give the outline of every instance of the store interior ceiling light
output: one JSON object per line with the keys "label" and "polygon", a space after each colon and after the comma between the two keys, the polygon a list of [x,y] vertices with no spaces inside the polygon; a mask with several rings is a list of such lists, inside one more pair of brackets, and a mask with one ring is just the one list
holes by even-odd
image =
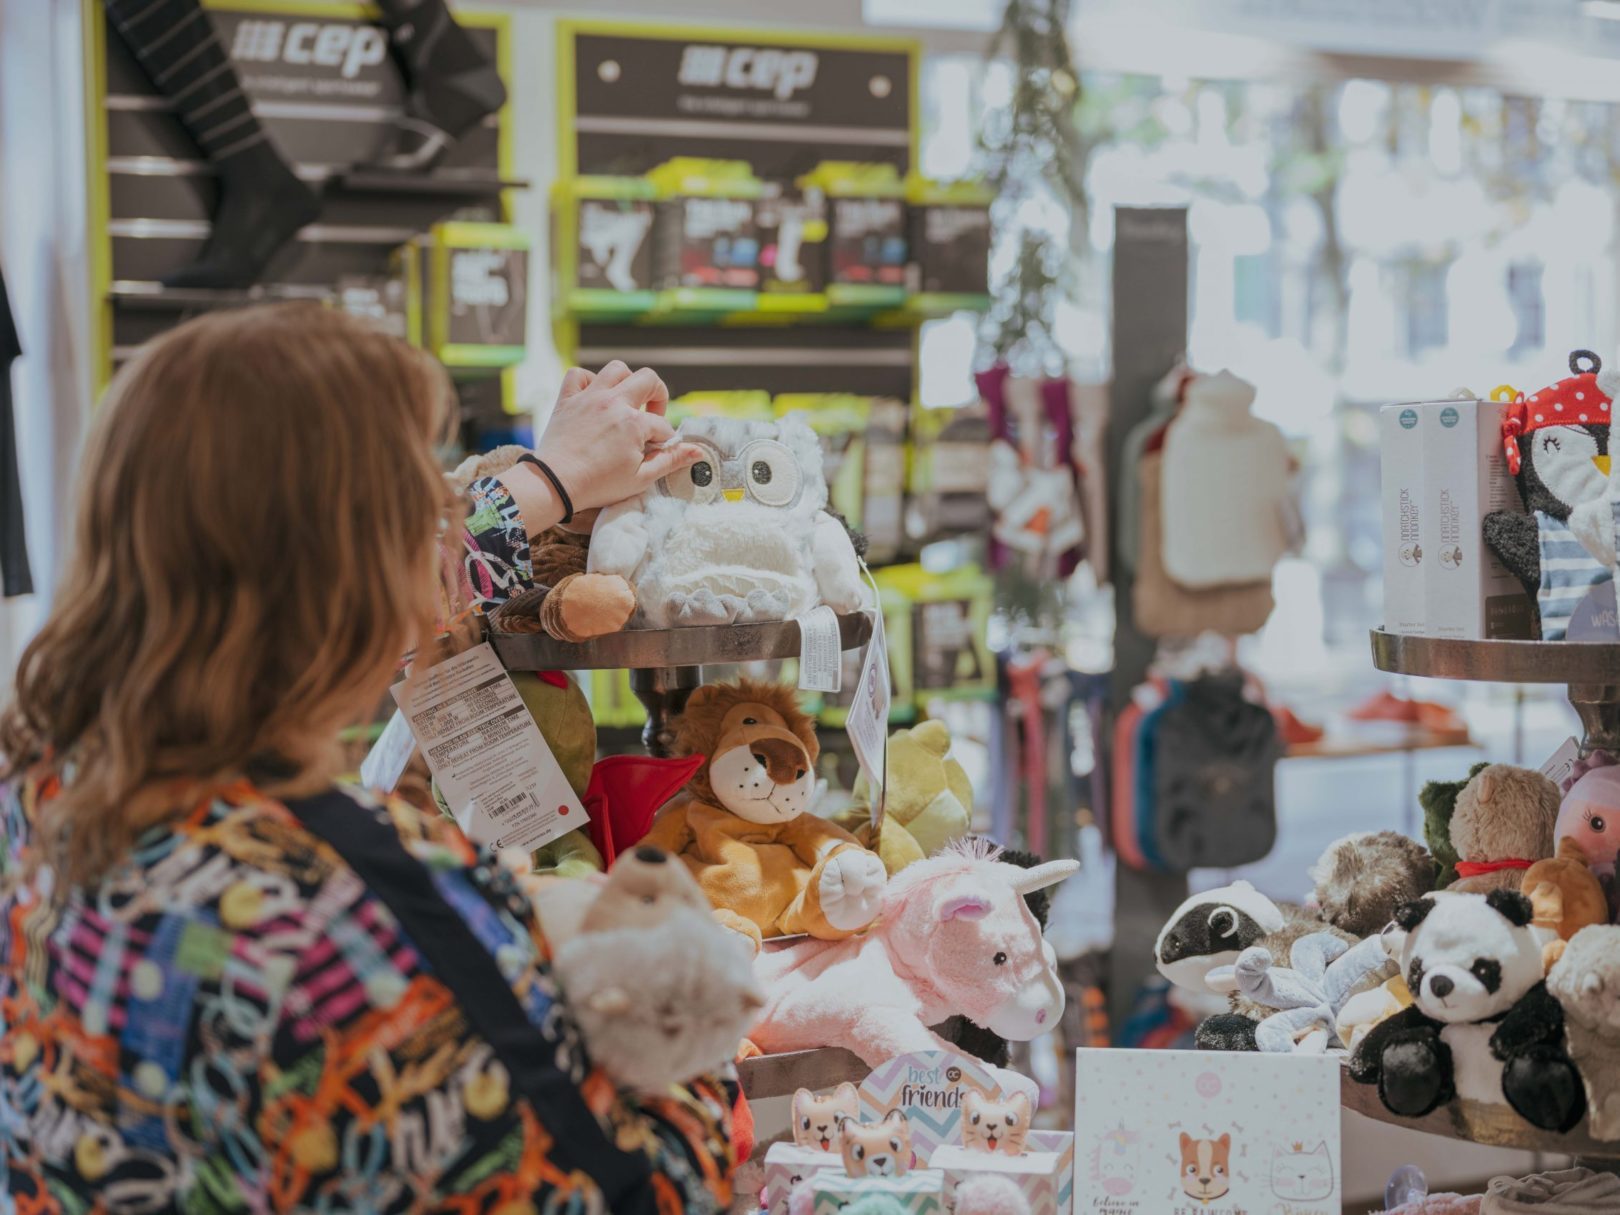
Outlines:
{"label": "store interior ceiling light", "polygon": [[1596,18],[1612,20],[1620,20],[1620,0],[1583,0],[1582,10],[1586,16]]}

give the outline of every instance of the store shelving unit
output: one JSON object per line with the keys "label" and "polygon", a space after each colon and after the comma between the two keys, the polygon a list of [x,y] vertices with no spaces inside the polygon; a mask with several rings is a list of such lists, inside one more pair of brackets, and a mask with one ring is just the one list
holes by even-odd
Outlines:
{"label": "store shelving unit", "polygon": [[[1481,682],[1564,684],[1582,724],[1582,753],[1598,750],[1620,751],[1620,643],[1459,640],[1406,636],[1376,630],[1370,635],[1374,664],[1380,671],[1411,676]],[[1342,1074],[1343,1107],[1386,1123],[1445,1137],[1499,1147],[1569,1154],[1595,1167],[1612,1170],[1620,1166],[1620,1143],[1592,1139],[1584,1123],[1566,1135],[1543,1131],[1529,1125],[1507,1107],[1458,1100],[1419,1119],[1402,1118],[1389,1112],[1381,1103],[1375,1086],[1359,1084]]]}

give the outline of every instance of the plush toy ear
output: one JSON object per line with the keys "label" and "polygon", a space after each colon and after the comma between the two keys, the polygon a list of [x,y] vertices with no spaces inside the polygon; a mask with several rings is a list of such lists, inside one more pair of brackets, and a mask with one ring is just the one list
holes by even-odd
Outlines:
{"label": "plush toy ear", "polygon": [[858,1091],[853,1083],[845,1081],[839,1084],[834,1093],[835,1099],[846,1100],[858,1100]]}
{"label": "plush toy ear", "polygon": [[1520,892],[1507,889],[1495,889],[1486,894],[1486,903],[1516,927],[1524,927],[1530,924],[1533,918],[1534,910],[1530,899]]}
{"label": "plush toy ear", "polygon": [[886,1124],[902,1124],[906,1123],[906,1116],[900,1108],[894,1108],[885,1117],[883,1121]]}
{"label": "plush toy ear", "polygon": [[1425,897],[1402,904],[1395,909],[1395,922],[1403,930],[1409,933],[1415,930],[1435,907],[1435,901],[1431,898]]}
{"label": "plush toy ear", "polygon": [[991,904],[988,898],[978,894],[965,893],[944,897],[935,905],[935,919],[941,922],[956,920],[976,920],[984,918],[991,911]]}

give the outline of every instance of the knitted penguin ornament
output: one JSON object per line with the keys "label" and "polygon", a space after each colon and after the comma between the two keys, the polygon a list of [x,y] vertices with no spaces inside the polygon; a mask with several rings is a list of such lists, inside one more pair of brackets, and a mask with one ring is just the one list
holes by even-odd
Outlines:
{"label": "knitted penguin ornament", "polygon": [[1503,415],[1504,452],[1527,512],[1495,511],[1484,517],[1483,533],[1486,544],[1536,599],[1543,640],[1563,640],[1572,614],[1592,587],[1612,580],[1615,563],[1615,497],[1609,489],[1609,441],[1612,403],[1620,387],[1620,373],[1605,371],[1597,355],[1581,349],[1570,354],[1571,376],[1528,396],[1519,394]]}

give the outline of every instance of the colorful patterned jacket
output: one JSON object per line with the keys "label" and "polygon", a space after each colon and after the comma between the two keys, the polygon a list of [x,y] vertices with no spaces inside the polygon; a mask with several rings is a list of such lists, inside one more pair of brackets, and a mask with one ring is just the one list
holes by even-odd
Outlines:
{"label": "colorful patterned jacket", "polygon": [[[513,878],[446,823],[401,803],[322,799],[370,848],[364,880],[332,833],[311,831],[308,817],[242,783],[139,837],[131,856],[94,885],[52,900],[48,871],[29,867],[33,821],[55,787],[23,775],[0,790],[0,1150],[8,1212],[323,1212],[678,1213],[723,1210],[729,1199],[731,1085],[705,1080],[656,1098],[628,1098],[590,1063],[549,969],[549,945]],[[476,487],[493,511],[470,521],[468,570],[490,573],[483,601],[499,601],[526,578],[527,542],[496,483]],[[443,980],[402,921],[443,925],[487,950],[500,1000],[467,1001]],[[510,1005],[520,1041],[490,1019],[490,1004]],[[400,895],[416,903],[412,915],[395,915]]]}

